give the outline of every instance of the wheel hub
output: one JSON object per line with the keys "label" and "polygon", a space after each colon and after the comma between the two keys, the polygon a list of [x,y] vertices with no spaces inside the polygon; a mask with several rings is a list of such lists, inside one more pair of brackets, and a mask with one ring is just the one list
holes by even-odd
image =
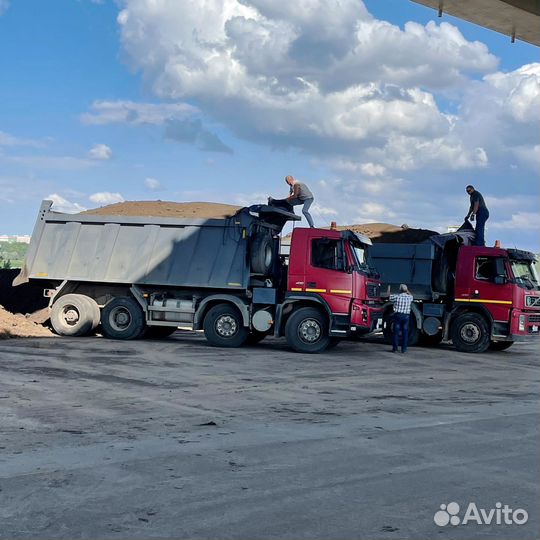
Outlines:
{"label": "wheel hub", "polygon": [[223,315],[217,319],[216,324],[216,330],[219,335],[223,337],[230,337],[234,335],[237,331],[238,327],[237,323],[235,319],[229,315]]}
{"label": "wheel hub", "polygon": [[475,343],[480,337],[480,329],[475,324],[471,323],[466,323],[468,324],[463,325],[460,331],[460,335],[463,341],[470,343]]}
{"label": "wheel hub", "polygon": [[320,325],[317,320],[311,319],[306,319],[299,325],[299,335],[301,339],[305,342],[309,343],[313,343],[317,341],[321,336],[321,329]]}
{"label": "wheel hub", "polygon": [[122,331],[129,327],[131,320],[131,316],[128,310],[122,307],[119,307],[111,311],[109,320],[113,328],[118,331]]}
{"label": "wheel hub", "polygon": [[71,325],[73,325],[77,323],[79,319],[80,316],[78,311],[72,306],[68,306],[64,311],[64,318],[67,323]]}

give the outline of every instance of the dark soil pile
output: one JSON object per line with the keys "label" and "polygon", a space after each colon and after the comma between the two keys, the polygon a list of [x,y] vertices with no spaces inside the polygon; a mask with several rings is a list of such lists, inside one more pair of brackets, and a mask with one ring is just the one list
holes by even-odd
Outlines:
{"label": "dark soil pile", "polygon": [[440,234],[435,231],[424,229],[419,229],[393,225],[384,223],[372,223],[368,224],[359,224],[348,226],[338,227],[338,230],[349,229],[369,237],[373,243],[400,243],[411,244],[424,242],[433,236]]}
{"label": "dark soil pile", "polygon": [[28,283],[13,287],[12,284],[13,280],[19,273],[19,269],[11,269],[7,270],[0,270],[0,304],[8,311],[13,313],[32,314],[44,308],[48,305],[49,299],[43,296],[43,289],[48,286],[44,284],[32,284]]}

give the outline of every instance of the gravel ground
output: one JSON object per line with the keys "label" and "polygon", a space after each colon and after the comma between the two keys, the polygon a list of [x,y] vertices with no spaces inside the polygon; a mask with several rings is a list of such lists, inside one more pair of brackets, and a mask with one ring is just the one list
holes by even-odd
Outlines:
{"label": "gravel ground", "polygon": [[[10,538],[311,538],[324,539],[479,538],[539,538],[539,490],[538,345],[516,345],[506,352],[466,355],[444,346],[436,349],[413,348],[407,355],[391,354],[386,345],[370,342],[345,343],[325,354],[309,356],[289,352],[283,340],[268,339],[258,346],[231,350],[210,348],[198,332],[178,332],[168,340],[121,342],[97,338],[33,338],[0,342],[0,418],[2,434],[0,464],[0,536]],[[435,525],[434,513],[450,501],[459,503],[461,519],[469,502],[489,511],[498,502],[529,512],[526,525]]]}

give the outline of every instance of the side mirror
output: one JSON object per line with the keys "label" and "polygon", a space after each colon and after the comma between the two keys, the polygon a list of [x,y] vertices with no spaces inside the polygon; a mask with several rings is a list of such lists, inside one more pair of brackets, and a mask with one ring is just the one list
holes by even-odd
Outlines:
{"label": "side mirror", "polygon": [[353,265],[347,265],[345,269],[348,274],[352,274],[354,272],[355,266]]}
{"label": "side mirror", "polygon": [[494,278],[494,283],[500,285],[506,284],[507,282],[507,280],[505,276],[503,275],[499,275]]}

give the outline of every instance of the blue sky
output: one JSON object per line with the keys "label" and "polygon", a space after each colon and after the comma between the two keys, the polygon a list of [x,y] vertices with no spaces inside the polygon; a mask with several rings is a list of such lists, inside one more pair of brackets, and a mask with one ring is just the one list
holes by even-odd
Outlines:
{"label": "blue sky", "polygon": [[311,10],[304,13],[278,0],[214,0],[208,13],[193,0],[160,0],[156,9],[143,0],[54,0],[0,1],[0,234],[30,234],[41,199],[53,196],[57,209],[75,211],[122,199],[203,200],[248,204],[284,194],[283,176],[290,173],[308,183],[317,197],[314,215],[317,224],[381,221],[444,230],[447,225],[459,224],[468,207],[464,186],[473,182],[485,196],[492,210],[487,239],[538,251],[538,89],[540,78],[537,48],[445,15],[441,20],[434,11],[405,0],[345,0],[342,10],[330,10],[330,0],[309,0]]}

